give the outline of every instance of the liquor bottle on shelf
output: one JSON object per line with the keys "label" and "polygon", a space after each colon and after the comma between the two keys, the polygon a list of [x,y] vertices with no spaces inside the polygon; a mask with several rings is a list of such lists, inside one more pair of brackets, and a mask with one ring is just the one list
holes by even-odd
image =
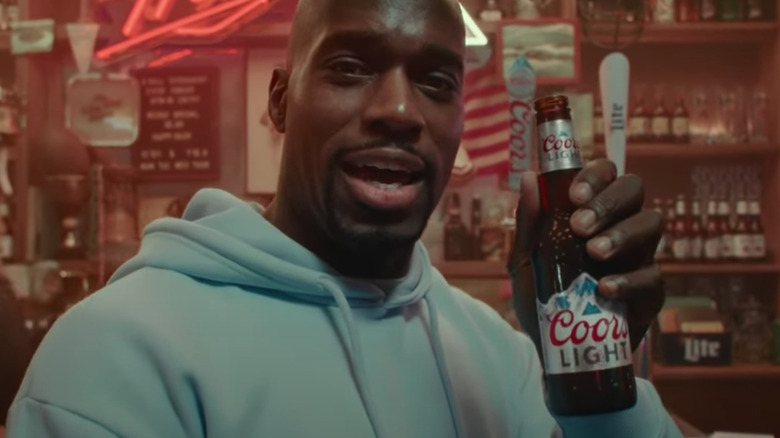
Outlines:
{"label": "liquor bottle on shelf", "polygon": [[751,254],[753,243],[753,237],[750,228],[750,218],[748,212],[748,202],[744,199],[739,199],[736,204],[736,210],[737,218],[736,223],[733,229],[733,253],[735,261],[747,261],[751,259]]}
{"label": "liquor bottle on shelf", "polygon": [[505,216],[503,208],[498,205],[489,205],[484,216],[481,233],[481,260],[499,262],[505,260],[508,255],[505,251],[505,231],[502,226],[502,222]]}
{"label": "liquor bottle on shelf", "polygon": [[737,21],[741,20],[742,16],[742,8],[743,0],[719,0],[717,7],[718,17],[720,21],[729,22]]}
{"label": "liquor bottle on shelf", "polygon": [[730,222],[731,216],[729,202],[722,198],[718,203],[718,226],[720,237],[720,260],[725,261],[731,261],[734,257],[734,231]]}
{"label": "liquor bottle on shelf", "polygon": [[671,124],[672,136],[672,141],[676,143],[687,143],[690,141],[689,124],[689,115],[682,96],[678,96],[676,102],[673,112]]}
{"label": "liquor bottle on shelf", "polygon": [[644,100],[640,94],[637,98],[629,118],[629,140],[632,142],[640,143],[648,141],[651,131],[650,117],[645,107]]}
{"label": "liquor bottle on shelf", "polygon": [[671,141],[671,117],[664,104],[661,94],[659,92],[651,118],[651,136],[650,140],[659,143],[665,143]]}
{"label": "liquor bottle on shelf", "polygon": [[470,258],[474,260],[483,260],[482,247],[482,203],[481,199],[478,195],[474,195],[472,199],[471,209],[470,236],[471,253]]}
{"label": "liquor bottle on shelf", "polygon": [[666,244],[665,245],[665,258],[668,260],[674,260],[675,232],[675,210],[674,201],[671,199],[666,199],[666,211],[665,228],[664,232]]}
{"label": "liquor bottle on shelf", "polygon": [[748,136],[749,142],[754,143],[765,143],[769,141],[768,113],[769,107],[767,93],[762,90],[755,90],[752,94],[748,108],[747,120]]}
{"label": "liquor bottle on shelf", "polygon": [[7,199],[3,198],[0,202],[0,257],[4,263],[10,263],[14,256],[14,242],[13,223],[11,209]]}
{"label": "liquor bottle on shelf", "polygon": [[462,220],[460,198],[459,194],[453,193],[450,198],[447,211],[448,217],[444,229],[444,252],[445,260],[450,261],[458,261],[467,260],[469,255],[469,234],[467,229]]}
{"label": "liquor bottle on shelf", "polygon": [[675,6],[674,4],[675,0],[655,0],[653,8],[653,21],[660,23],[673,23],[675,20]]}
{"label": "liquor bottle on shelf", "polygon": [[744,13],[745,19],[751,21],[766,21],[769,17],[769,3],[764,0],[746,0],[744,7],[745,8]]}
{"label": "liquor bottle on shelf", "polygon": [[675,218],[673,228],[673,242],[672,251],[675,261],[687,261],[690,257],[690,247],[691,239],[689,219],[686,210],[686,201],[684,195],[678,195],[675,207]]}
{"label": "liquor bottle on shelf", "polygon": [[604,128],[603,109],[600,97],[596,97],[595,102],[593,114],[593,123],[594,143],[601,144],[605,142]]}
{"label": "liquor bottle on shelf", "polygon": [[699,0],[699,5],[700,21],[717,21],[718,17],[718,13],[717,4],[718,0]]}
{"label": "liquor bottle on shelf", "polygon": [[[542,361],[546,378],[546,392],[550,411],[559,415],[587,415],[618,411],[636,404],[636,390],[624,304],[618,301],[602,300],[596,290],[599,266],[588,257],[585,240],[575,236],[570,227],[571,215],[578,209],[571,202],[568,194],[571,183],[582,167],[580,152],[572,130],[571,112],[567,98],[563,96],[551,96],[536,100],[534,104],[539,142],[539,154],[541,211],[540,242],[534,251],[532,258],[539,322]],[[596,329],[585,334],[577,332],[574,327],[596,327],[610,325],[610,336],[601,336]],[[585,355],[585,350],[597,353],[598,357]],[[588,308],[586,312],[572,310]]]}
{"label": "liquor bottle on shelf", "polygon": [[764,229],[762,223],[760,204],[758,200],[752,200],[749,204],[749,213],[750,217],[749,228],[752,239],[752,244],[750,254],[752,259],[758,261],[765,260],[767,255],[766,249]]}
{"label": "liquor bottle on shelf", "polygon": [[713,123],[712,113],[709,103],[709,99],[706,91],[699,89],[693,95],[692,103],[689,120],[690,141],[695,144],[708,144],[712,142],[711,135]]}
{"label": "liquor bottle on shelf", "polygon": [[700,203],[698,199],[694,198],[691,203],[690,230],[690,260],[695,261],[700,261],[703,257],[703,250],[704,240],[701,214]]}
{"label": "liquor bottle on shelf", "polygon": [[504,15],[503,12],[495,0],[488,0],[485,6],[480,13],[479,16],[482,21],[498,21],[502,20]]}
{"label": "liquor bottle on shelf", "polygon": [[676,0],[676,20],[679,22],[695,22],[700,20],[699,12],[699,0]]}
{"label": "liquor bottle on shelf", "polygon": [[711,262],[718,261],[721,257],[721,242],[719,217],[717,213],[717,201],[713,199],[709,199],[707,203],[707,216],[704,231],[704,257],[706,261]]}
{"label": "liquor bottle on shelf", "polygon": [[[655,253],[655,260],[659,261],[663,261],[668,260],[667,239],[666,232],[664,232],[661,237]],[[667,215],[664,216],[662,202],[660,198],[655,198],[653,201],[653,210],[657,213],[663,218]]]}

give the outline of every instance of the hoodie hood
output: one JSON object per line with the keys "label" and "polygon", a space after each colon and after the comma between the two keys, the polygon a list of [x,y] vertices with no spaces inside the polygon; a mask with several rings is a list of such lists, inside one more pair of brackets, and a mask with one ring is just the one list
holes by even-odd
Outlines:
{"label": "hoodie hood", "polygon": [[188,205],[181,219],[166,218],[155,221],[145,229],[142,244],[138,254],[119,268],[108,282],[113,282],[143,267],[150,267],[175,271],[200,280],[260,289],[290,296],[313,304],[336,305],[331,294],[323,289],[323,284],[331,284],[341,289],[351,308],[370,307],[388,310],[420,301],[430,289],[433,270],[426,251],[421,243],[416,244],[407,275],[395,283],[393,289],[387,294],[371,281],[348,278],[340,275],[311,252],[285,235],[263,217],[261,205],[243,201],[224,191],[213,189],[205,189],[198,192]]}
{"label": "hoodie hood", "polygon": [[383,318],[389,310],[410,305],[422,301],[426,303],[431,346],[446,395],[457,438],[463,436],[463,426],[454,398],[451,380],[446,367],[434,303],[426,297],[435,280],[443,287],[447,287],[442,277],[434,272],[426,251],[419,241],[415,245],[408,273],[387,291],[368,280],[353,279],[341,276],[312,253],[285,235],[265,219],[260,205],[245,202],[226,192],[214,189],[203,189],[192,198],[181,219],[166,218],[154,222],[145,229],[142,244],[138,254],[119,268],[108,282],[114,282],[144,267],[150,267],[178,272],[194,278],[214,283],[242,286],[261,293],[292,297],[311,304],[338,307],[346,326],[346,350],[354,373],[355,383],[376,438],[390,438],[382,426],[381,415],[371,391],[371,383],[367,378],[360,338],[352,312],[352,308],[371,308],[376,318]]}

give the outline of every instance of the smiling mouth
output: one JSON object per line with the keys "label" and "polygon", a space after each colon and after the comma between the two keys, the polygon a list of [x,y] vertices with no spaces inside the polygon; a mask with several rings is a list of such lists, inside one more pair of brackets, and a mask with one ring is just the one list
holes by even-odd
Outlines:
{"label": "smiling mouth", "polygon": [[423,172],[410,170],[380,163],[359,165],[350,163],[344,163],[343,169],[346,174],[354,178],[381,186],[398,187],[413,184],[421,181],[423,177]]}
{"label": "smiling mouth", "polygon": [[339,162],[351,192],[363,205],[382,210],[390,210],[409,209],[421,195],[426,169],[425,163],[419,156],[397,148],[378,148],[356,151],[348,154]]}
{"label": "smiling mouth", "polygon": [[377,148],[358,151],[348,154],[342,161],[342,168],[348,176],[370,183],[387,186],[401,186],[414,184],[419,182],[424,178],[425,164],[421,158],[411,153],[395,148]]}

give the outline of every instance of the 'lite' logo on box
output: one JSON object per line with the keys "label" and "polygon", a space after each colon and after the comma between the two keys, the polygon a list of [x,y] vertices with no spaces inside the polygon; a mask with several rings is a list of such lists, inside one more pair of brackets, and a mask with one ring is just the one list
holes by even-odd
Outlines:
{"label": "'lite' logo on box", "polygon": [[705,339],[686,338],[684,346],[684,358],[686,361],[695,363],[700,361],[701,359],[716,358],[719,356],[721,346],[719,341],[709,341]]}

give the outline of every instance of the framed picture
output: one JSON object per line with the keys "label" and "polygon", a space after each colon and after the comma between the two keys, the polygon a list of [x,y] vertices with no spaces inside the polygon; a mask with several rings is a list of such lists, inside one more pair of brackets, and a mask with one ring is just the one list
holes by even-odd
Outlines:
{"label": "framed picture", "polygon": [[500,23],[497,33],[497,46],[501,56],[496,56],[499,71],[504,78],[508,77],[508,72],[512,65],[518,57],[525,55],[534,70],[537,80],[537,85],[569,85],[579,83],[581,71],[581,29],[578,20],[556,19],[514,20],[505,20]]}
{"label": "framed picture", "polygon": [[247,63],[247,118],[246,193],[254,195],[264,195],[275,194],[277,185],[283,147],[283,134],[278,133],[270,120],[267,110],[269,94],[269,87],[273,72],[276,67],[286,65],[286,52],[284,48],[278,49],[257,49],[249,51]]}

